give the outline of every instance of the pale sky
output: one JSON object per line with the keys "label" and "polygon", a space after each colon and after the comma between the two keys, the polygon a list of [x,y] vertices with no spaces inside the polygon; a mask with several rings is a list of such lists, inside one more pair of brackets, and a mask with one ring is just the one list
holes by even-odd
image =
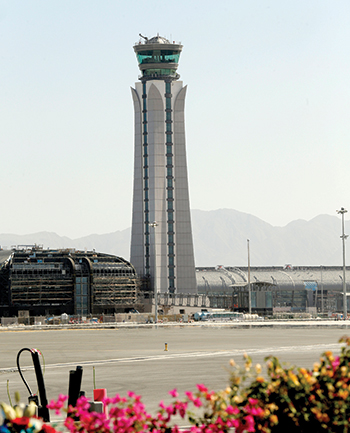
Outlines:
{"label": "pale sky", "polygon": [[74,238],[94,233],[109,233],[131,226],[133,161],[133,109],[130,89],[138,79],[139,71],[133,48],[141,33],[149,37],[159,34],[184,45],[178,71],[188,88],[186,103],[186,129],[191,208],[206,210],[229,208],[252,214],[273,225],[283,226],[295,219],[311,219],[320,214],[336,215],[336,209],[343,207],[350,209],[350,52],[350,2],[346,0],[201,0],[146,0],[0,0],[0,184],[1,190],[0,233],[26,234],[41,231],[51,231]]}

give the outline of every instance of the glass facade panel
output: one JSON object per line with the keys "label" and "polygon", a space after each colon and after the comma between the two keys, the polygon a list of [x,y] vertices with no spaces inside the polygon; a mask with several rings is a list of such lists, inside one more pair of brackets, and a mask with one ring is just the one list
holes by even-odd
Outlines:
{"label": "glass facade panel", "polygon": [[150,50],[148,51],[142,51],[142,53],[136,53],[139,64],[158,63],[179,63],[180,52],[169,50]]}
{"label": "glass facade panel", "polygon": [[153,69],[148,69],[143,71],[143,75],[147,77],[150,76],[154,76],[154,77],[167,75],[168,76],[176,76],[176,70],[174,69],[157,69],[151,68]]}
{"label": "glass facade panel", "polygon": [[266,308],[271,308],[273,307],[272,302],[272,292],[266,292],[265,297],[266,295]]}
{"label": "glass facade panel", "polygon": [[252,308],[256,308],[257,306],[256,297],[257,293],[253,291],[251,293],[251,306]]}

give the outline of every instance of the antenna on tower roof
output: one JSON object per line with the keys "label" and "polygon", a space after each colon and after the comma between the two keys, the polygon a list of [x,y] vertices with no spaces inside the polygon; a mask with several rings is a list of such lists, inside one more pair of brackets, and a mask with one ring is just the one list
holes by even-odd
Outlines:
{"label": "antenna on tower roof", "polygon": [[148,39],[145,35],[144,37],[140,32],[139,35],[139,36],[144,39],[146,40],[144,41],[148,41]]}

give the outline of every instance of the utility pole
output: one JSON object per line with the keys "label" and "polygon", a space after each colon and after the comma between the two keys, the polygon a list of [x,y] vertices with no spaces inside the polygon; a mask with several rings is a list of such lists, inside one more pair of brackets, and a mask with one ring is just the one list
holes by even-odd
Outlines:
{"label": "utility pole", "polygon": [[347,301],[346,280],[346,275],[345,254],[345,241],[349,235],[345,235],[344,230],[344,215],[347,211],[346,209],[342,207],[337,213],[342,215],[342,235],[340,236],[342,240],[343,258],[343,319],[346,320],[347,318]]}
{"label": "utility pole", "polygon": [[155,323],[159,322],[158,321],[158,299],[157,278],[157,270],[156,249],[156,238],[155,234],[156,228],[158,224],[155,220],[153,223],[149,223],[149,228],[150,226],[153,230],[152,229],[153,235],[152,244],[154,263],[154,270],[153,281],[154,289],[155,309]]}
{"label": "utility pole", "polygon": [[249,239],[247,239],[247,243],[248,257],[248,298],[249,310],[249,314],[253,313],[252,312],[251,307],[251,292],[250,275],[250,254]]}
{"label": "utility pole", "polygon": [[321,312],[323,316],[324,310],[324,292],[323,288],[324,290],[323,283],[323,267],[321,264],[320,268],[321,272]]}

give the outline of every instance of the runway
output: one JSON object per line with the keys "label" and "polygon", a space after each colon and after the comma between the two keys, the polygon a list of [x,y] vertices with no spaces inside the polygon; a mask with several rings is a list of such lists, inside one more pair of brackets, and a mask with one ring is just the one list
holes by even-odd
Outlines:
{"label": "runway", "polygon": [[[33,331],[0,332],[1,353],[0,372],[0,400],[8,402],[6,386],[8,379],[12,397],[15,391],[20,391],[23,401],[27,400],[28,392],[20,378],[16,368],[16,355],[22,347],[37,348],[43,353],[45,362],[45,372],[44,376],[48,399],[56,398],[59,393],[68,394],[68,372],[80,364],[84,370],[82,387],[88,397],[92,395],[93,384],[92,371],[95,366],[97,388],[107,388],[109,397],[117,394],[125,395],[129,389],[141,395],[148,410],[153,412],[161,400],[170,401],[168,391],[176,387],[181,394],[186,390],[194,390],[197,383],[203,383],[210,388],[217,390],[225,388],[229,381],[229,360],[233,358],[236,362],[240,363],[245,352],[252,356],[254,362],[264,363],[264,357],[275,354],[283,361],[299,366],[310,367],[318,360],[320,354],[326,350],[332,350],[338,354],[340,347],[337,340],[349,330],[333,328],[253,328],[241,329],[217,326],[219,327],[180,327],[136,329],[124,329]],[[21,358],[21,366],[32,390],[36,391],[36,383],[29,353],[24,352]],[[169,351],[164,351],[166,342]]]}

